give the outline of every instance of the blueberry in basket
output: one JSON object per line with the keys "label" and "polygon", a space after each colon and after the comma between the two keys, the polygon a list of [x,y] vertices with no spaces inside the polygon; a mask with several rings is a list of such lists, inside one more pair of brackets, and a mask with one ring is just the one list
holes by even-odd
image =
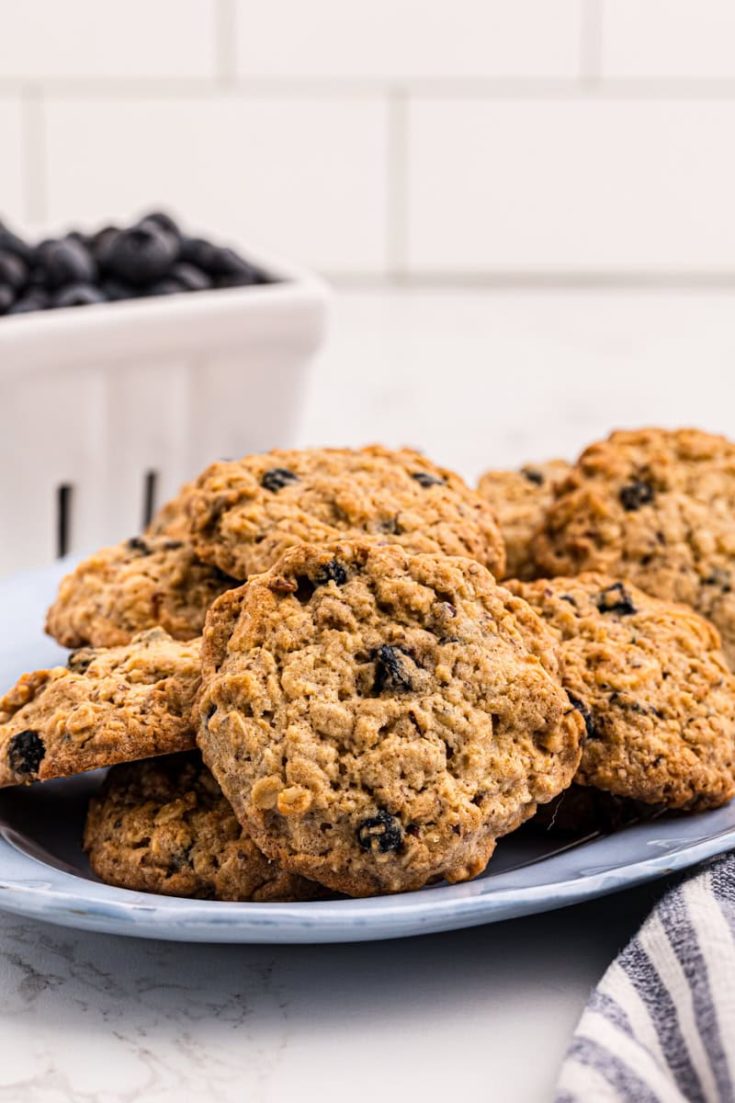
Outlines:
{"label": "blueberry in basket", "polygon": [[161,211],[153,211],[128,227],[105,226],[93,233],[71,231],[62,237],[46,239],[36,244],[25,241],[0,220],[0,315],[20,314],[44,310],[216,289],[250,286],[272,282],[268,275],[230,248],[185,234],[171,216]]}

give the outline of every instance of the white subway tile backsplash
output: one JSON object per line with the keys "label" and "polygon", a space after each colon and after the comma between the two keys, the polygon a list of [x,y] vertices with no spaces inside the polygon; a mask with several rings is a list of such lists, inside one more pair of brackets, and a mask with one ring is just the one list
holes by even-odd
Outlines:
{"label": "white subway tile backsplash", "polygon": [[24,193],[26,178],[25,154],[22,125],[22,107],[20,99],[16,97],[0,97],[0,147],[3,151],[2,160],[2,172],[0,176],[0,221],[7,220],[21,219],[25,212],[25,197]]}
{"label": "white subway tile backsplash", "polygon": [[0,217],[87,221],[126,217],[152,204],[175,207],[187,223],[234,241],[250,239],[333,274],[444,274],[675,271],[735,271],[735,226],[730,216],[735,169],[727,138],[735,120],[735,99],[719,81],[735,79],[735,0],[374,0],[364,4],[332,0],[0,0],[0,141],[4,150]]}
{"label": "white subway tile backsplash", "polygon": [[186,224],[236,241],[248,239],[328,271],[381,271],[385,265],[386,159],[386,107],[381,98],[254,98],[214,96],[149,99],[98,97],[93,100],[59,98],[46,105],[48,212],[50,221],[122,218],[148,206],[163,206],[178,211]]}
{"label": "white subway tile backsplash", "polygon": [[626,100],[512,100],[502,101],[425,99],[411,103],[409,118],[408,190],[408,266],[416,271],[665,270],[675,268],[735,270],[735,220],[731,217],[735,180],[735,161],[727,138],[735,126],[735,101]]}
{"label": "white subway tile backsplash", "polygon": [[361,3],[326,0],[237,0],[238,75],[277,77],[353,77],[397,80],[440,77],[551,76],[576,77],[579,69],[582,0],[412,0],[373,0]]}
{"label": "white subway tile backsplash", "polygon": [[106,0],[0,0],[0,77],[21,79],[88,78],[134,78],[207,77],[214,75],[216,64],[215,0]]}
{"label": "white subway tile backsplash", "polygon": [[604,0],[602,70],[604,76],[655,78],[735,78],[735,4],[730,0]]}

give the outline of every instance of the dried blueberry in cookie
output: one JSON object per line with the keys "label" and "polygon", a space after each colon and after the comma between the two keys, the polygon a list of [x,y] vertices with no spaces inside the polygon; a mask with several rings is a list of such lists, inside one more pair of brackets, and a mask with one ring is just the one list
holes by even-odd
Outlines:
{"label": "dried blueberry in cookie", "polygon": [[578,710],[582,716],[585,724],[586,738],[591,739],[597,738],[598,734],[594,718],[591,712],[584,702],[574,695],[572,692],[568,691],[568,697],[574,708]]}
{"label": "dried blueberry in cookie", "polygon": [[375,670],[374,691],[377,696],[384,691],[395,692],[410,690],[412,686],[411,679],[405,668],[398,649],[392,646],[383,644],[374,652]]}
{"label": "dried blueberry in cookie", "polygon": [[650,482],[637,479],[636,480],[622,487],[619,493],[620,500],[623,507],[627,512],[633,512],[653,502],[655,497],[654,488]]}
{"label": "dried blueberry in cookie", "polygon": [[261,479],[261,485],[266,489],[274,493],[276,493],[292,483],[298,482],[298,476],[288,469],[280,467],[276,467],[265,472]]}
{"label": "dried blueberry in cookie", "polygon": [[382,854],[401,849],[403,839],[403,830],[399,821],[393,816],[384,810],[380,810],[375,816],[364,819],[357,828],[357,839],[361,848],[366,851],[375,851]]}
{"label": "dried blueberry in cookie", "polygon": [[525,466],[520,469],[520,473],[524,478],[535,486],[539,487],[543,486],[546,481],[546,475],[542,468],[534,466]]}
{"label": "dried blueberry in cookie", "polygon": [[151,547],[142,537],[136,536],[129,539],[126,543],[127,549],[132,552],[136,552],[141,555],[146,556],[151,554]]}
{"label": "dried blueberry in cookie", "polygon": [[426,472],[415,472],[410,476],[418,482],[420,486],[427,488],[439,485],[443,485],[445,480]]}
{"label": "dried blueberry in cookie", "polygon": [[7,752],[10,769],[20,776],[31,775],[37,775],[40,764],[45,755],[45,746],[37,731],[26,729],[16,734],[10,739]]}
{"label": "dried blueberry in cookie", "polygon": [[623,616],[633,615],[637,611],[629,592],[622,582],[614,582],[600,591],[596,601],[600,612],[617,614]]}
{"label": "dried blueberry in cookie", "polygon": [[338,586],[342,586],[347,582],[348,576],[346,568],[336,559],[332,559],[320,572],[316,580],[318,584],[325,584],[330,581],[335,582]]}

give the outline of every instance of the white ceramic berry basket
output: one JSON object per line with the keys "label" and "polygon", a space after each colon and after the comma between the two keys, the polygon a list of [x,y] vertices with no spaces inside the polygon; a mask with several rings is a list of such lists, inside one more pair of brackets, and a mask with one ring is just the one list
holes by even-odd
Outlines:
{"label": "white ceramic berry basket", "polygon": [[0,317],[0,574],[49,562],[59,555],[101,546],[140,530],[151,510],[176,492],[180,484],[214,459],[285,445],[292,441],[301,408],[309,363],[325,335],[328,291],[315,275],[243,245],[240,252],[277,281],[269,284]]}

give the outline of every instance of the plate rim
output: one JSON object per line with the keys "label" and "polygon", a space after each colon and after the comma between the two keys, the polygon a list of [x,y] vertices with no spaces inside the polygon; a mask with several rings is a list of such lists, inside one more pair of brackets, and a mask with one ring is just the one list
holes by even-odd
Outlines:
{"label": "plate rim", "polygon": [[[222,902],[164,896],[109,886],[49,864],[23,851],[13,840],[14,828],[0,827],[0,910],[65,926],[129,936],[176,941],[246,943],[298,943],[376,941],[460,929],[558,909],[637,885],[694,866],[735,846],[735,824],[714,835],[619,866],[556,881],[518,886],[495,886],[506,874],[417,892],[367,898],[289,903]],[[622,837],[609,835],[572,849],[589,857],[595,844]],[[552,856],[537,863],[546,864],[556,860]]]}

